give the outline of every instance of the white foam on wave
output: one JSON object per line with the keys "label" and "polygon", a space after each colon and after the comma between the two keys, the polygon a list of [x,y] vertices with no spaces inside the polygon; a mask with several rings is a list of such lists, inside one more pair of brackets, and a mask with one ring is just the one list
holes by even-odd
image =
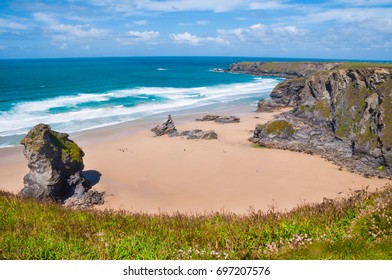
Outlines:
{"label": "white foam on wave", "polygon": [[165,68],[158,68],[155,70],[160,71],[166,71],[169,69]]}
{"label": "white foam on wave", "polygon": [[73,96],[65,96],[39,101],[35,101],[25,102],[17,104],[14,110],[22,112],[34,112],[45,111],[53,108],[64,107],[70,107],[94,101],[97,102],[101,102],[108,101],[112,97],[112,93],[100,94],[92,94],[83,93]]}
{"label": "white foam on wave", "polygon": [[[184,110],[217,103],[225,103],[255,96],[259,98],[266,97],[279,81],[272,78],[255,78],[252,82],[188,88],[156,87],[143,87],[112,91],[100,94],[96,93],[91,94],[83,93],[73,96],[58,97],[41,101],[32,101],[19,103],[10,111],[0,113],[0,136],[8,136],[24,134],[33,126],[39,123],[49,123],[55,129],[66,132],[74,132],[121,123],[127,121],[143,118],[166,112],[171,113],[180,110]],[[104,106],[106,102],[124,98],[134,96],[140,98],[149,98],[151,100],[132,107],[125,106],[121,103],[99,107],[88,106],[75,108],[71,111],[59,112],[49,112],[51,108],[66,107],[73,107],[90,102],[101,102]],[[161,102],[152,101],[154,96]]]}

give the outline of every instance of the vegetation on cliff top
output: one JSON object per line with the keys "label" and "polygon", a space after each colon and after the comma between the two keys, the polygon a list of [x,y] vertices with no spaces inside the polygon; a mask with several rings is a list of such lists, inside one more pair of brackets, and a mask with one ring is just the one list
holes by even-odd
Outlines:
{"label": "vegetation on cliff top", "polygon": [[304,79],[306,78],[301,77],[299,78],[294,78],[285,80],[281,82],[277,85],[275,86],[274,90],[285,87],[287,84],[296,83],[294,84],[304,85],[306,80]]}
{"label": "vegetation on cliff top", "polygon": [[43,203],[19,198],[0,191],[0,259],[392,259],[392,185],[375,193],[369,193],[364,190],[355,192],[349,197],[332,200],[326,198],[322,203],[300,206],[289,212],[278,211],[274,206],[267,213],[251,211],[248,215],[242,216],[231,214],[214,213],[202,215],[198,214],[150,215],[139,213],[70,210],[53,203]]}
{"label": "vegetation on cliff top", "polygon": [[370,68],[392,68],[392,63],[380,63],[362,62],[345,62],[338,68],[345,69],[353,69]]}

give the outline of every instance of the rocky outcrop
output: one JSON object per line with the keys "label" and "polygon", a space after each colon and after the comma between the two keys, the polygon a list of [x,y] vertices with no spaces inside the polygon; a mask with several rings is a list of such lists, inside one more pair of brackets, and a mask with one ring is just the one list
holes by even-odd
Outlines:
{"label": "rocky outcrop", "polygon": [[269,98],[263,99],[258,102],[258,112],[270,112],[275,110],[281,108],[289,106],[294,106],[298,98],[299,94],[305,86],[305,78],[295,78],[293,79],[286,80],[278,84],[273,90]]}
{"label": "rocky outcrop", "polygon": [[[217,139],[218,137],[217,133],[213,130],[205,131],[198,129],[190,130],[179,132],[177,130],[171,117],[169,114],[168,119],[168,120],[161,125],[158,125],[152,129],[150,130],[155,133],[156,136],[161,136],[166,134],[170,137],[185,137],[188,139]],[[209,115],[213,117],[215,116]]]}
{"label": "rocky outcrop", "polygon": [[217,133],[213,130],[204,131],[199,129],[195,129],[195,130],[184,131],[179,133],[179,136],[183,136],[187,138],[188,139],[204,139],[208,140],[213,139],[217,139],[218,137]]}
{"label": "rocky outcrop", "polygon": [[287,86],[289,104],[293,107],[292,111],[281,116],[290,121],[296,131],[290,141],[268,137],[260,134],[260,128],[256,128],[254,136],[252,141],[265,145],[280,148],[319,154],[352,171],[371,176],[391,177],[392,173],[392,68],[358,68],[356,69],[339,69],[331,71],[324,71],[313,73],[306,78],[302,89],[298,89],[294,95]]}
{"label": "rocky outcrop", "polygon": [[[68,138],[68,134],[58,132],[51,130],[50,126],[45,124],[38,124],[31,129],[21,141],[24,146],[24,154],[28,161],[29,173],[24,176],[24,187],[20,192],[23,197],[33,198],[40,200],[52,200],[64,203],[68,199],[72,198],[74,200],[83,199],[91,187],[89,182],[83,176],[82,171],[84,167],[83,160],[84,153],[78,145]],[[91,201],[91,204],[99,204],[103,203],[103,194],[99,194],[100,197],[98,201]],[[95,198],[99,195],[95,194]]]}
{"label": "rocky outcrop", "polygon": [[257,141],[269,140],[267,141],[282,140],[288,140],[286,141],[292,140],[295,130],[293,126],[290,122],[286,120],[280,119],[281,120],[276,120],[269,122],[265,124],[261,124],[257,126],[254,132],[253,138],[259,140]]}
{"label": "rocky outcrop", "polygon": [[306,77],[312,73],[320,71],[330,70],[335,69],[342,65],[342,63],[330,62],[240,62],[231,64],[226,71],[236,73],[242,73],[260,76],[275,76],[289,78],[302,77]]}
{"label": "rocky outcrop", "polygon": [[168,115],[168,117],[167,121],[166,121],[160,125],[158,125],[150,130],[155,133],[156,136],[161,136],[166,134],[170,137],[177,136],[178,134],[177,130],[171,117],[171,115]]}
{"label": "rocky outcrop", "polygon": [[228,116],[210,115],[205,115],[204,117],[195,119],[197,121],[215,121],[215,122],[224,124],[227,123],[239,123],[241,119],[235,116]]}

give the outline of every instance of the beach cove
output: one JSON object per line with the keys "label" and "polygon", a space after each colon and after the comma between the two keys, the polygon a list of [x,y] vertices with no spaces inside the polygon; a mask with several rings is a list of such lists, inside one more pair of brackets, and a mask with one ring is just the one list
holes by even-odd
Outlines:
{"label": "beach cove", "polygon": [[[134,122],[94,130],[73,135],[72,139],[81,147],[86,154],[84,158],[85,172],[99,172],[100,176],[93,179],[93,189],[105,192],[105,204],[95,208],[152,213],[189,213],[232,212],[245,215],[251,211],[289,210],[298,205],[305,203],[321,202],[325,198],[347,197],[353,191],[369,186],[370,190],[381,188],[390,181],[386,179],[366,178],[360,175],[341,170],[335,165],[317,156],[281,150],[259,148],[247,140],[252,135],[252,131],[257,124],[271,120],[276,113],[257,113],[242,108],[238,115],[241,119],[240,123],[223,124],[212,122],[196,122],[192,120],[202,115],[195,115],[180,117],[172,116],[179,130],[195,129],[214,130],[218,133],[218,140],[189,140],[179,137],[171,138],[167,136],[155,137],[149,129],[166,119]],[[28,172],[27,163],[20,147],[0,149],[0,174],[2,190],[18,193],[23,186],[23,176]],[[224,111],[220,114],[234,114],[234,111]]]}

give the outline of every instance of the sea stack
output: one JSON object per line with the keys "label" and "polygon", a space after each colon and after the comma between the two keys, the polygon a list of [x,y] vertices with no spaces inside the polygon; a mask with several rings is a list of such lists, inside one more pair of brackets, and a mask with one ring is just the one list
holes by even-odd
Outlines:
{"label": "sea stack", "polygon": [[51,200],[63,202],[68,198],[73,197],[82,197],[90,188],[90,182],[83,177],[82,172],[84,168],[83,159],[84,153],[80,147],[74,142],[68,138],[68,134],[53,131],[49,125],[43,124],[38,124],[32,128],[20,142],[24,147],[24,154],[28,161],[29,173],[24,176],[24,187],[20,192],[22,196],[42,200]]}
{"label": "sea stack", "polygon": [[158,125],[150,130],[155,133],[156,136],[161,136],[167,134],[169,137],[178,136],[178,132],[171,117],[171,115],[168,115],[168,117],[167,121],[166,121],[160,125]]}

